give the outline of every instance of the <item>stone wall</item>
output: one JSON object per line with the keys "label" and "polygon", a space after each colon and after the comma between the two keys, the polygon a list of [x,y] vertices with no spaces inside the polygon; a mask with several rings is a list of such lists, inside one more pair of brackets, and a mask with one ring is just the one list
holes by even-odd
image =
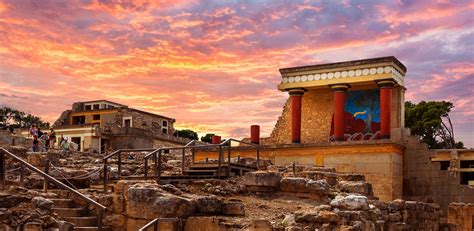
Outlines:
{"label": "stone wall", "polygon": [[410,135],[407,130],[407,134],[404,138],[405,145],[403,187],[403,195],[404,199],[438,203],[444,211],[447,211],[448,207],[451,202],[459,202],[474,203],[474,188],[466,185],[461,185],[459,174],[450,173],[449,171],[440,169],[440,163],[432,162],[430,158],[435,157],[435,151],[429,150],[426,144],[420,142],[419,137]]}
{"label": "stone wall", "polygon": [[154,133],[162,133],[162,125],[163,121],[168,121],[168,134],[173,135],[174,131],[174,126],[173,128],[174,120],[170,119],[164,117],[154,116],[141,112],[129,109],[122,109],[118,116],[120,117],[119,122],[125,117],[132,117],[132,127],[138,128],[151,131]]}
{"label": "stone wall", "polygon": [[456,203],[451,203],[448,208],[448,223],[457,225],[457,230],[460,231],[472,231],[474,228],[474,204]]}
{"label": "stone wall", "polygon": [[[305,93],[302,98],[302,106],[301,143],[319,143],[328,141],[331,128],[332,115],[333,111],[333,93],[329,90],[312,90]],[[264,144],[287,144],[291,143],[291,113],[290,102],[288,99],[284,106],[282,114],[279,118],[269,138],[264,140]]]}
{"label": "stone wall", "polygon": [[[378,140],[380,141],[358,141],[328,144],[313,145],[309,145],[265,146],[260,149],[260,159],[270,159],[274,164],[281,165],[289,165],[293,163],[305,165],[315,165],[335,168],[338,172],[349,173],[357,173],[364,174],[368,182],[372,184],[374,189],[374,194],[382,200],[387,201],[402,198],[403,168],[403,147],[395,143],[388,141]],[[255,149],[235,148],[231,152],[232,157],[247,157],[256,158],[256,154]],[[207,157],[217,159],[217,152],[207,152],[199,151],[196,155],[196,160],[199,161],[203,160]]]}

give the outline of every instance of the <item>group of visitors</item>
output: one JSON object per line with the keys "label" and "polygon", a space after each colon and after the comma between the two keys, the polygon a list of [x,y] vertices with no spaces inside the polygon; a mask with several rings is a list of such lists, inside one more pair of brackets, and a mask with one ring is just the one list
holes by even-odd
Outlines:
{"label": "group of visitors", "polygon": [[50,147],[51,148],[54,148],[56,141],[56,134],[53,128],[50,129],[50,133],[44,132],[34,124],[33,124],[29,130],[29,134],[33,137],[32,146],[32,152],[48,151]]}

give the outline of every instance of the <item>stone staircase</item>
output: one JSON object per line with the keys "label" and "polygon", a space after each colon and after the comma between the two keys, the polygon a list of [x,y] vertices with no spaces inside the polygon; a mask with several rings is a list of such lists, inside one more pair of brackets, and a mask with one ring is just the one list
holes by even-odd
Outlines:
{"label": "stone staircase", "polygon": [[[74,224],[74,230],[87,231],[94,231],[99,230],[98,225],[98,219],[97,215],[86,207],[82,205],[78,205],[74,200],[69,198],[70,194],[65,190],[50,189],[50,192],[54,193],[46,197],[54,202],[54,211],[59,215],[59,219],[69,222]],[[111,230],[106,227],[103,227],[103,230]]]}

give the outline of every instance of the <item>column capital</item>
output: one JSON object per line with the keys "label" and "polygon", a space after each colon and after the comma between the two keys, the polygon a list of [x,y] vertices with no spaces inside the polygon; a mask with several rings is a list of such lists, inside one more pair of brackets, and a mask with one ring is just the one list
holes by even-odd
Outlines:
{"label": "column capital", "polygon": [[333,84],[329,85],[329,86],[333,92],[346,92],[351,86],[348,84],[343,83],[339,84]]}
{"label": "column capital", "polygon": [[296,96],[300,96],[304,95],[305,91],[306,92],[308,91],[304,88],[291,88],[293,89],[288,89],[289,95],[291,96],[295,95]]}
{"label": "column capital", "polygon": [[377,80],[375,81],[376,83],[379,87],[380,88],[393,88],[395,86],[396,82],[392,79],[385,79],[381,80]]}

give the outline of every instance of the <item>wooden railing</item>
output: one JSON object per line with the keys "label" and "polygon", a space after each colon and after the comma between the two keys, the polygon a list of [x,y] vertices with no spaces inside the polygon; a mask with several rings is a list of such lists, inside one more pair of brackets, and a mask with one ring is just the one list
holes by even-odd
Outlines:
{"label": "wooden railing", "polygon": [[[74,194],[88,203],[92,205],[97,208],[98,224],[98,229],[102,231],[102,218],[106,209],[105,206],[95,201],[84,195],[78,191],[68,186],[51,176],[30,164],[16,155],[1,147],[0,148],[0,189],[4,190],[6,182],[6,175],[5,156],[8,156],[20,163],[20,184],[23,184],[24,176],[24,167],[25,167],[34,172],[40,175],[44,178],[45,186],[45,191],[47,191],[48,182],[51,182],[55,184],[59,187],[63,188]],[[45,169],[49,169],[49,164],[47,164]]]}

